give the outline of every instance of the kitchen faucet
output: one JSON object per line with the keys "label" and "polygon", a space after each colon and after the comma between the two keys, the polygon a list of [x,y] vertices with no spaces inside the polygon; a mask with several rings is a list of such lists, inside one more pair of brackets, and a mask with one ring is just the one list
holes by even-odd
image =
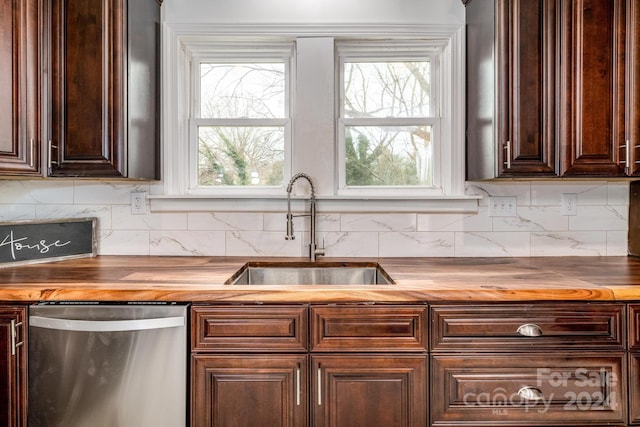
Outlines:
{"label": "kitchen faucet", "polygon": [[[311,262],[316,261],[316,256],[325,254],[325,248],[317,248],[315,232],[316,224],[315,191],[311,177],[304,173],[296,173],[290,180],[286,190],[287,192],[287,223],[285,240],[294,240],[295,238],[293,227],[293,217],[308,216],[310,217],[310,233],[309,256]],[[309,182],[311,191],[310,198],[310,209],[308,214],[293,215],[291,212],[291,205],[290,198],[294,182],[300,178],[304,178]]]}

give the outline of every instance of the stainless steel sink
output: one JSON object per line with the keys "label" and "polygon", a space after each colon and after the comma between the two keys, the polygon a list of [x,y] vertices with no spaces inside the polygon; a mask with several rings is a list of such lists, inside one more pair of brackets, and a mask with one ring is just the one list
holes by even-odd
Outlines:
{"label": "stainless steel sink", "polygon": [[237,285],[382,285],[395,284],[389,276],[377,263],[267,263],[255,262],[246,264],[228,280],[224,284]]}

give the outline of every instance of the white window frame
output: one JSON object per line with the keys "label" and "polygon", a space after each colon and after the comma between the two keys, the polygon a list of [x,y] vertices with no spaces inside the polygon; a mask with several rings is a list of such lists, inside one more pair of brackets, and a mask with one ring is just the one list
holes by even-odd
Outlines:
{"label": "white window frame", "polygon": [[[346,196],[350,195],[361,196],[365,195],[390,196],[406,195],[411,196],[439,196],[445,194],[442,185],[442,171],[440,161],[441,147],[452,142],[442,140],[440,129],[440,85],[440,58],[442,54],[442,42],[438,40],[413,41],[398,40],[381,42],[371,41],[345,41],[336,43],[336,50],[338,58],[338,70],[337,83],[339,87],[338,108],[338,183],[337,194]],[[346,182],[346,159],[345,128],[352,125],[375,126],[431,126],[433,141],[433,181],[431,186],[348,186]],[[422,118],[409,117],[405,118],[392,117],[388,118],[346,118],[344,112],[344,62],[408,61],[412,60],[429,60],[431,68],[431,77],[430,116]]]}
{"label": "white window frame", "polygon": [[[190,195],[219,196],[260,196],[281,194],[286,183],[284,182],[277,186],[202,186],[198,184],[199,126],[275,126],[284,128],[284,180],[291,175],[291,133],[290,100],[294,99],[293,92],[295,85],[295,50],[293,41],[273,42],[238,40],[236,41],[213,41],[196,50],[192,49],[190,57],[191,69],[190,84],[191,90],[191,110],[189,121],[189,166],[186,172],[189,176],[186,193]],[[267,119],[218,118],[202,118],[200,110],[201,101],[199,96],[200,90],[200,64],[209,62],[238,63],[280,62],[285,63],[285,110],[283,118]]]}
{"label": "white window frame", "polygon": [[[189,191],[190,177],[183,172],[189,161],[188,143],[190,132],[190,61],[195,53],[204,54],[214,41],[245,40],[255,44],[256,40],[262,40],[264,44],[285,42],[321,37],[338,40],[424,40],[438,46],[440,50],[439,123],[439,136],[445,143],[439,153],[440,179],[437,189],[381,192],[340,192],[339,184],[337,143],[339,124],[337,109],[337,57],[333,66],[333,105],[323,111],[333,111],[332,125],[324,126],[321,143],[307,141],[317,126],[313,123],[313,129],[308,129],[299,121],[296,104],[297,83],[291,82],[292,103],[290,131],[293,142],[291,168],[284,173],[308,172],[316,182],[316,195],[325,210],[348,212],[352,211],[471,212],[477,211],[477,195],[465,195],[464,150],[464,27],[444,25],[321,25],[181,24],[164,22],[163,27],[163,132],[163,175],[161,185],[154,186],[150,195],[152,211],[179,210],[281,210],[281,199],[287,198],[283,188],[260,194],[241,194],[231,189],[225,193],[211,194]],[[309,98],[303,96],[302,108],[304,113],[298,115],[309,117]],[[299,58],[294,61],[296,69],[300,68]]]}

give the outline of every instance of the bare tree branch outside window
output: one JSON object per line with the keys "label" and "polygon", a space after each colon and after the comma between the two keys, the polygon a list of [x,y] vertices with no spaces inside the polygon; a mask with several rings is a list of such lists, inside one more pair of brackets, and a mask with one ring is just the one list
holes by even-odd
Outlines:
{"label": "bare tree branch outside window", "polygon": [[345,127],[346,183],[350,186],[401,186],[432,185],[432,129],[429,125],[420,126],[401,124],[389,125],[394,119],[427,117],[431,115],[430,61],[381,61],[379,62],[345,62],[343,72],[344,98],[344,117],[357,123],[359,119],[381,119],[379,124],[375,124],[351,125]]}

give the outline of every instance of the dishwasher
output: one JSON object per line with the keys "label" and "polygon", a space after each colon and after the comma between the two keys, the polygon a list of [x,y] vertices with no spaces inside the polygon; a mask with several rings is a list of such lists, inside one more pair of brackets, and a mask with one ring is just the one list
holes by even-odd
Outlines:
{"label": "dishwasher", "polygon": [[187,305],[168,303],[46,303],[29,306],[28,369],[28,427],[183,427],[187,421]]}

